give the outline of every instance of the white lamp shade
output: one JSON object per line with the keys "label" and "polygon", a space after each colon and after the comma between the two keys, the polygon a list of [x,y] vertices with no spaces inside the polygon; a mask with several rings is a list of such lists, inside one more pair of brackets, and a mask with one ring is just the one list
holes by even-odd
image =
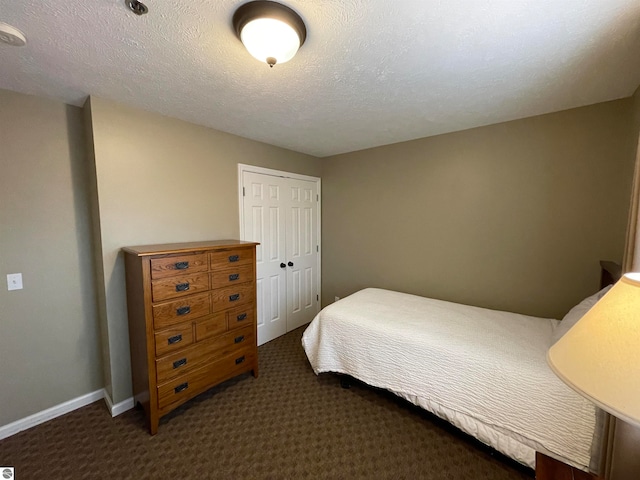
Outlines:
{"label": "white lamp shade", "polygon": [[548,351],[547,359],[551,368],[563,381],[604,410],[633,425],[640,426],[640,273],[626,275],[563,336]]}
{"label": "white lamp shade", "polygon": [[274,58],[277,64],[285,63],[294,57],[300,46],[300,39],[294,29],[289,25],[282,21],[271,18],[260,18],[248,22],[242,29],[240,36],[243,43],[251,55],[260,61],[269,63],[268,58]]}

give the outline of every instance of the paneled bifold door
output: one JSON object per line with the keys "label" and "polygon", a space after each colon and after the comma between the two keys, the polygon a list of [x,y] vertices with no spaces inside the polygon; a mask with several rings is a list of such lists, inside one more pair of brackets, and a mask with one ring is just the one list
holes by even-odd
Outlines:
{"label": "paneled bifold door", "polygon": [[256,253],[258,310],[258,345],[263,344],[311,321],[320,309],[319,218],[319,179],[303,179],[241,170],[242,186],[242,238],[259,243]]}

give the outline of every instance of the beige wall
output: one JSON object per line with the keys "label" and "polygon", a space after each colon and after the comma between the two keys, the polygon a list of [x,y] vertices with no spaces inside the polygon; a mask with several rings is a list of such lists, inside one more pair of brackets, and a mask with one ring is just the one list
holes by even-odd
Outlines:
{"label": "beige wall", "polygon": [[[0,427],[85,394],[101,389],[103,384],[92,275],[89,217],[86,201],[82,109],[35,97],[0,90],[0,366]],[[7,291],[6,273],[23,273],[24,290]]]}
{"label": "beige wall", "polygon": [[636,141],[640,135],[640,85],[631,98],[632,104],[633,118],[632,125],[633,131],[632,140]]}
{"label": "beige wall", "polygon": [[459,302],[541,316],[560,317],[575,303],[598,287],[600,259],[621,260],[624,242],[633,163],[631,132],[632,101],[628,99],[331,157],[323,160],[323,304],[371,285]]}
{"label": "beige wall", "polygon": [[131,396],[131,386],[123,260],[120,250],[123,246],[239,237],[239,225],[237,165],[243,163],[319,177],[321,167],[319,159],[170,118],[123,106],[115,103],[92,97],[89,102],[96,170],[100,244],[102,252],[103,286],[105,299],[103,324],[106,323],[108,355],[104,358],[110,362],[111,399],[117,404]]}

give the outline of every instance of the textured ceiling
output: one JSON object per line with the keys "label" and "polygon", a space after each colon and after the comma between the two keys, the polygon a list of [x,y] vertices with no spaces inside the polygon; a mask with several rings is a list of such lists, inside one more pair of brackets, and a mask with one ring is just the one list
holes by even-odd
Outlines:
{"label": "textured ceiling", "polygon": [[230,20],[236,8],[247,0],[145,0],[150,13],[136,17],[121,0],[0,0],[0,20],[24,31],[29,43],[22,48],[0,44],[0,88],[57,99],[80,106],[90,94],[312,155],[326,156],[631,96],[640,83],[640,0],[287,0],[283,2],[301,14],[308,28],[308,39],[292,61],[272,68],[253,59],[234,35]]}

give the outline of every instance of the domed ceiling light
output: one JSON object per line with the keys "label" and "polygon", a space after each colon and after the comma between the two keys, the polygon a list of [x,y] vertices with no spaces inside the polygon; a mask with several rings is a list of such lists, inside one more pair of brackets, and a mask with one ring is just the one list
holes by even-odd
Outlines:
{"label": "domed ceiling light", "polygon": [[251,55],[260,61],[265,62],[272,67],[277,63],[284,63],[292,59],[306,38],[306,27],[300,16],[292,9],[276,2],[259,0],[247,3],[239,7],[234,14],[232,22],[236,33]]}

